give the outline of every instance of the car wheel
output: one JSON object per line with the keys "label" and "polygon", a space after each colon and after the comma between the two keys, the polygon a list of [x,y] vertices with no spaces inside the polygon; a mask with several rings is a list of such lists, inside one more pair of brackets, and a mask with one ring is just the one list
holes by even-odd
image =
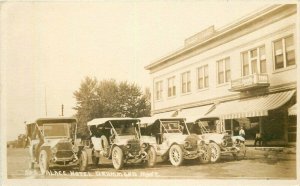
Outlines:
{"label": "car wheel", "polygon": [[233,153],[233,155],[234,159],[238,160],[239,158],[244,159],[246,155],[246,147],[244,143],[240,143],[240,147],[239,145],[240,151],[236,153]]}
{"label": "car wheel", "polygon": [[112,162],[115,169],[118,170],[122,169],[122,168],[124,164],[124,156],[123,152],[121,148],[117,146],[115,146],[112,151]]}
{"label": "car wheel", "polygon": [[35,163],[31,161],[29,163],[29,169],[34,169],[34,167]]}
{"label": "car wheel", "polygon": [[48,154],[46,150],[41,150],[40,154],[39,155],[39,165],[42,176],[43,174],[44,176],[49,169],[49,159]]}
{"label": "car wheel", "polygon": [[200,159],[200,163],[209,163],[211,160],[211,149],[209,145],[203,145],[201,148],[202,151],[203,149],[204,153],[198,158]]}
{"label": "car wheel", "polygon": [[148,155],[147,160],[147,166],[149,167],[153,167],[156,163],[156,152],[154,148],[155,147],[150,146],[150,147],[147,152]]}
{"label": "car wheel", "polygon": [[209,145],[211,149],[211,162],[213,163],[217,162],[220,158],[221,154],[221,150],[219,146],[220,145],[218,145],[215,143],[210,143]]}
{"label": "car wheel", "polygon": [[99,164],[99,160],[100,158],[95,155],[94,151],[93,150],[92,157],[92,161],[94,166],[97,167]]}
{"label": "car wheel", "polygon": [[82,172],[87,170],[87,163],[88,161],[87,156],[87,152],[85,151],[81,151],[81,153],[79,159],[79,171],[80,171]]}
{"label": "car wheel", "polygon": [[183,152],[182,148],[178,145],[174,144],[176,145],[172,145],[169,151],[169,157],[170,161],[172,164],[172,165],[176,166],[180,166],[182,164],[183,160]]}

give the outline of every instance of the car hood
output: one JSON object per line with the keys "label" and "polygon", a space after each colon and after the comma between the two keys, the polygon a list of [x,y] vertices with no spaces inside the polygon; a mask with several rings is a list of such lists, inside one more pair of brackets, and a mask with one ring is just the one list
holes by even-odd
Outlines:
{"label": "car hood", "polygon": [[213,141],[219,144],[223,142],[223,137],[224,139],[225,134],[213,133],[208,133],[200,135],[199,136],[206,141],[207,140]]}

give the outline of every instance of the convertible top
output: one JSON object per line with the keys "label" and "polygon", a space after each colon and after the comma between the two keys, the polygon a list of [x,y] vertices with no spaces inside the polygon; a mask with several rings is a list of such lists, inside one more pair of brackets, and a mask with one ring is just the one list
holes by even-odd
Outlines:
{"label": "convertible top", "polygon": [[186,122],[189,123],[194,123],[200,120],[201,121],[213,120],[217,120],[220,118],[216,116],[202,116],[202,117],[198,115],[190,115],[192,116],[187,116],[186,118]]}
{"label": "convertible top", "polygon": [[52,118],[39,118],[34,122],[37,123],[39,125],[41,125],[47,123],[60,123],[64,122],[69,123],[77,122],[76,118],[70,117],[54,117]]}
{"label": "convertible top", "polygon": [[158,120],[179,120],[177,119],[181,120],[185,120],[185,118],[181,117],[157,117],[153,116],[155,117],[145,117],[139,118],[140,122],[140,124],[147,124],[149,126],[153,124]]}
{"label": "convertible top", "polygon": [[99,125],[103,125],[108,121],[123,121],[121,120],[130,121],[136,121],[136,122],[140,120],[138,119],[126,117],[124,118],[96,118],[88,122],[87,123],[88,126]]}

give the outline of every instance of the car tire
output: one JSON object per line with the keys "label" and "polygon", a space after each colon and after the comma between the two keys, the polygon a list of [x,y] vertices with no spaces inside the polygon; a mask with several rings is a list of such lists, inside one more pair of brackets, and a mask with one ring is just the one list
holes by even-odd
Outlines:
{"label": "car tire", "polygon": [[118,170],[122,169],[124,164],[124,154],[121,148],[117,146],[115,146],[112,151],[112,162],[115,169]]}
{"label": "car tire", "polygon": [[87,155],[88,156],[86,151],[83,150],[83,152],[82,150],[79,158],[79,171],[83,172],[87,170],[88,159]]}
{"label": "car tire", "polygon": [[31,161],[29,163],[29,169],[32,169],[30,170],[34,169],[35,163]]}
{"label": "car tire", "polygon": [[39,155],[39,164],[40,170],[42,175],[45,175],[48,170],[49,172],[49,159],[48,154],[46,150],[41,150],[40,154]]}
{"label": "car tire", "polygon": [[205,164],[210,163],[211,161],[211,147],[208,145],[203,145],[203,147],[201,148],[204,152],[204,154],[203,154],[199,157],[200,161],[200,163]]}
{"label": "car tire", "polygon": [[209,144],[209,145],[211,149],[211,163],[215,163],[216,162],[220,159],[221,153],[221,151],[220,146],[213,142]]}
{"label": "car tire", "polygon": [[147,167],[154,167],[156,163],[156,156],[157,158],[155,148],[152,146],[151,145],[147,151],[147,155],[148,153],[147,158]]}
{"label": "car tire", "polygon": [[94,151],[93,150],[92,157],[92,161],[94,166],[97,167],[99,164],[99,160],[100,158],[96,156]]}
{"label": "car tire", "polygon": [[180,166],[182,164],[183,160],[183,151],[181,147],[179,145],[175,144],[173,145],[172,145],[169,151],[169,159],[172,164],[172,165],[176,166]]}

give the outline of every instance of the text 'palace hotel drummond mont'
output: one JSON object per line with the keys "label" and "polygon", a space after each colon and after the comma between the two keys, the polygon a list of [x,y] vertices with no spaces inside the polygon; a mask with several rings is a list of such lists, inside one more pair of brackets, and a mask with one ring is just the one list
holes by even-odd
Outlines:
{"label": "text 'palace hotel drummond mont'", "polygon": [[145,67],[151,73],[152,87],[152,115],[165,117],[178,116],[186,117],[193,116],[217,116],[224,120],[222,128],[232,135],[237,135],[240,126],[244,126],[246,133],[246,140],[254,139],[258,130],[267,140],[268,145],[292,145],[296,143],[297,117],[296,97],[297,81],[297,62],[296,58],[297,24],[297,4],[285,4],[265,7],[224,27],[216,29],[212,26],[186,39],[182,48],[161,58]]}

